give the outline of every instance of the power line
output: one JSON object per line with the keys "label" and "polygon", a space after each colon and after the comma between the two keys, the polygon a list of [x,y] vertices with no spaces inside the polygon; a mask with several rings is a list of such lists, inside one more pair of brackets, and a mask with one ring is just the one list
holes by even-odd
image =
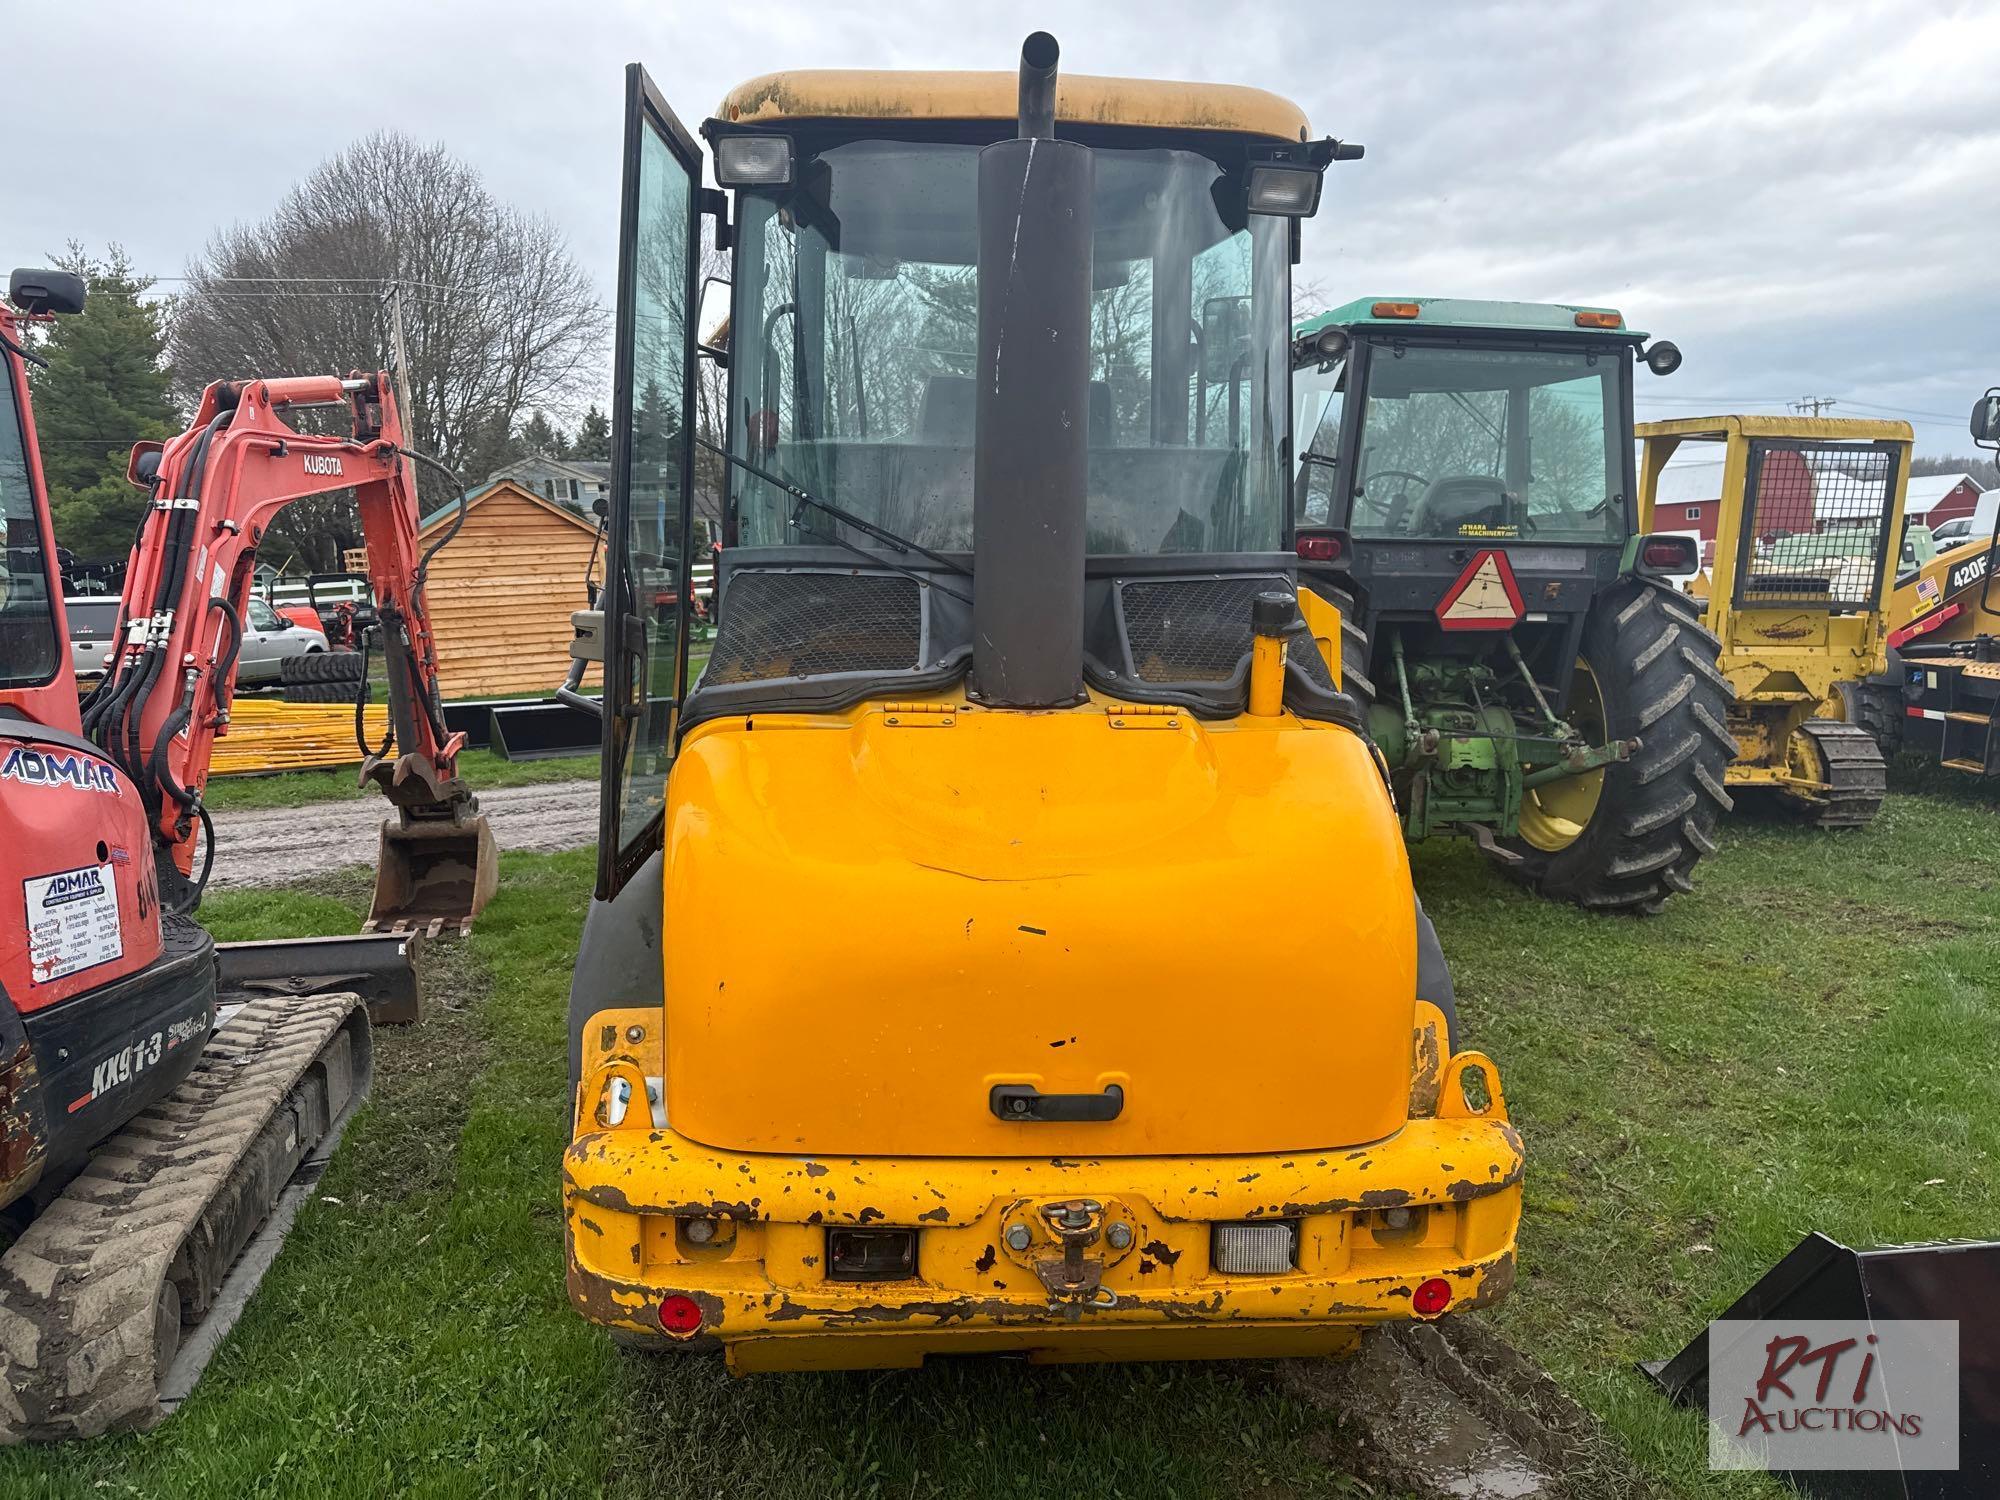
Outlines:
{"label": "power line", "polygon": [[1813,418],[1818,418],[1824,409],[1829,409],[1838,404],[1838,399],[1830,396],[1805,397],[1788,403],[1792,410],[1800,414],[1804,414],[1809,410]]}

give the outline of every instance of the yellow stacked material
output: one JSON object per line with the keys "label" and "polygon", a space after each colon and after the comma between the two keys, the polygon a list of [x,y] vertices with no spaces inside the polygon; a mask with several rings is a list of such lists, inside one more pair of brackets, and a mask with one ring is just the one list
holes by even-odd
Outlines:
{"label": "yellow stacked material", "polygon": [[[292,703],[273,699],[242,697],[233,703],[228,733],[214,741],[210,775],[246,774],[358,764],[362,757],[356,743],[353,706]],[[387,732],[387,705],[373,702],[365,711],[366,733],[371,744],[380,744]]]}

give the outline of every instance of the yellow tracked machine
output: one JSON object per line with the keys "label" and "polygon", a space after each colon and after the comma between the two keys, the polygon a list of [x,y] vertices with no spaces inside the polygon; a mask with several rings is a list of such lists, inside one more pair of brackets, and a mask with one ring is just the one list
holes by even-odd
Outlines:
{"label": "yellow tracked machine", "polygon": [[[1003,1351],[1049,1361],[1282,1355],[1345,1350],[1365,1324],[1432,1318],[1496,1301],[1511,1283],[1523,1156],[1490,1061],[1457,1045],[1449,977],[1415,897],[1389,789],[1338,679],[1339,613],[1299,583],[1287,484],[1289,267],[1327,166],[1360,150],[1310,138],[1297,108],[1263,91],[1072,76],[1057,84],[1055,41],[1037,32],[1014,74],[789,73],[741,85],[705,125],[721,191],[703,189],[698,148],[636,65],[628,73],[612,498],[603,611],[578,617],[578,654],[606,662],[602,860],[570,999],[575,1136],[563,1162],[569,1292],[585,1318],[658,1349],[722,1348],[732,1370],[916,1366],[929,1355]],[[720,495],[716,641],[698,673],[688,658],[696,462]],[[696,290],[703,215],[735,256],[724,348]],[[726,363],[729,417],[711,450],[693,417],[695,359]]]}
{"label": "yellow tracked machine", "polygon": [[[1639,424],[1641,526],[1668,530],[1684,518],[1681,508],[1658,504],[1670,458],[1712,444],[1722,457],[1711,560],[1689,586],[1703,602],[1703,624],[1722,641],[1718,664],[1736,691],[1727,724],[1738,745],[1726,777],[1731,790],[1769,793],[1818,827],[1852,827],[1872,821],[1886,793],[1886,763],[1872,724],[1868,680],[1886,669],[1889,638],[1888,610],[1901,548],[1912,434],[1907,422],[1735,415]],[[1699,515],[1707,500],[1683,514]]]}

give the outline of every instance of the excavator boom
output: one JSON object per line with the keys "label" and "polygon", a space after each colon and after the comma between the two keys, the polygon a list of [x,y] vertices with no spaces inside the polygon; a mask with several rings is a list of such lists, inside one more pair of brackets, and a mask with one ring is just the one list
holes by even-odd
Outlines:
{"label": "excavator boom", "polygon": [[[278,511],[295,500],[353,490],[360,513],[388,682],[390,738],[380,747],[363,744],[362,779],[380,785],[395,810],[383,829],[370,931],[465,929],[493,890],[495,863],[490,832],[455,764],[464,740],[444,723],[434,642],[423,596],[425,557],[419,550],[417,489],[389,376],[378,372],[210,384],[187,431],[166,442],[136,445],[128,476],[152,495],[128,565],[115,655],[105,678],[83,708],[83,729],[137,785],[152,821],[154,839],[180,877],[199,887],[194,844],[213,743],[229,726],[234,673],[260,542]],[[346,436],[300,431],[292,416],[318,408],[345,408],[351,416]]]}

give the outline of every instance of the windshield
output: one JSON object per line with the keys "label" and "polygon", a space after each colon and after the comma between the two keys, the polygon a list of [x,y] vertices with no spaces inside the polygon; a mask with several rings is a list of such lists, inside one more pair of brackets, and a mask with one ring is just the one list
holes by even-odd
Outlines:
{"label": "windshield", "polygon": [[[1449,540],[1536,538],[1543,541],[1620,542],[1626,533],[1621,375],[1627,364],[1621,353],[1380,343],[1370,349],[1356,454],[1350,530],[1358,537],[1416,537]],[[1318,403],[1302,394],[1299,416],[1317,421],[1305,451],[1332,456],[1338,451],[1341,401],[1333,397],[1343,369],[1313,378]],[[1324,485],[1316,472],[1305,503],[1309,519]]]}
{"label": "windshield", "polygon": [[[932,550],[970,549],[975,408],[977,145],[868,140],[835,146],[804,162],[796,189],[742,199],[732,355],[735,388],[733,451],[839,507]],[[1087,543],[1098,554],[1273,550],[1281,544],[1289,248],[1285,220],[1255,216],[1233,228],[1217,205],[1219,165],[1192,151],[1096,149]],[[743,546],[867,538],[739,470],[731,475]]]}
{"label": "windshield", "polygon": [[4,571],[0,571],[0,687],[23,687],[47,682],[57,669],[58,647],[46,560],[30,484],[21,415],[16,408],[14,371],[0,362],[0,527],[4,527],[5,552]]}

